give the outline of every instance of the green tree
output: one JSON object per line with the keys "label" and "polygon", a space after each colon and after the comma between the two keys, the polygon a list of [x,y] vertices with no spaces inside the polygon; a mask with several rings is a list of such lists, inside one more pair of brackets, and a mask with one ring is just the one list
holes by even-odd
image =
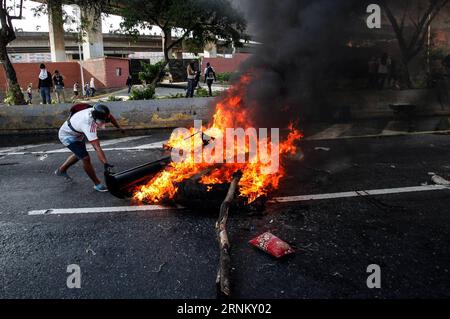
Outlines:
{"label": "green tree", "polygon": [[[25,100],[17,79],[17,75],[8,55],[7,48],[8,44],[16,39],[15,30],[12,21],[16,19],[21,19],[23,10],[23,0],[17,3],[14,1],[1,1],[0,8],[0,22],[1,26],[0,33],[0,62],[1,62],[6,75],[7,83],[7,89],[8,103],[18,105],[26,104]],[[16,10],[18,13],[14,13]]]}
{"label": "green tree", "polygon": [[[8,103],[19,105],[26,104],[24,97],[17,79],[17,75],[12,63],[8,55],[7,48],[8,44],[16,39],[15,29],[12,22],[17,19],[23,19],[24,0],[17,1],[11,0],[5,0],[0,2],[0,62],[1,62],[5,72],[7,81],[7,91]],[[102,10],[104,6],[109,4],[111,0],[101,0],[93,2],[86,0],[74,0],[73,3],[82,6],[94,8],[98,10]],[[39,6],[35,11],[35,15],[47,12],[44,8],[48,5]],[[57,1],[61,4],[61,0]]]}
{"label": "green tree", "polygon": [[[201,47],[210,42],[215,43],[219,40],[223,41],[228,45],[233,43],[237,47],[243,46],[241,40],[245,40],[249,37],[245,36],[246,22],[242,14],[232,6],[228,0],[150,0],[146,1],[138,0],[128,0],[126,7],[119,8],[117,14],[121,15],[125,18],[121,25],[122,30],[132,35],[137,36],[140,34],[139,29],[152,29],[154,25],[162,29],[163,41],[164,62],[160,65],[162,71],[167,65],[172,57],[170,53],[174,47],[184,42],[188,43],[190,47]],[[158,72],[152,82],[155,86],[157,82],[161,80],[160,75],[163,72]],[[172,32],[174,29],[180,35],[172,40]]]}
{"label": "green tree", "polygon": [[154,79],[158,77],[162,69],[162,66],[163,62],[159,62],[155,64],[141,62],[141,66],[142,70],[139,74],[139,79],[146,84],[151,83]]}

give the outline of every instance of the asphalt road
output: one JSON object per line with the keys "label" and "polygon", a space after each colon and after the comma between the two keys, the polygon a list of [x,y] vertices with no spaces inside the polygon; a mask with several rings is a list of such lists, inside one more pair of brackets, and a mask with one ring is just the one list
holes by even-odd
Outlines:
{"label": "asphalt road", "polygon": [[[0,298],[216,298],[215,279],[218,257],[214,226],[218,213],[214,207],[208,214],[184,210],[29,216],[28,212],[35,210],[129,206],[129,202],[117,199],[108,194],[95,193],[79,165],[71,170],[74,182],[67,182],[51,174],[68,155],[54,150],[63,149],[61,145],[50,143],[45,145],[0,149]],[[232,212],[228,230],[232,247],[232,276],[234,298],[415,298],[448,297],[450,293],[450,190],[367,196],[312,201],[268,204],[263,213]],[[278,197],[418,186],[430,183],[429,173],[433,172],[445,178],[450,178],[450,135],[416,135],[414,136],[319,139],[303,142],[304,159],[292,158],[287,165],[288,177],[282,181],[280,190],[274,195]],[[131,149],[140,145],[147,145],[167,139],[169,132],[159,131],[152,135],[128,140],[115,140],[106,145],[108,158],[120,171],[158,158],[162,153],[156,149]],[[276,260],[250,246],[247,241],[268,230],[296,247],[295,255],[282,260]],[[67,289],[67,267],[72,263],[81,267],[81,289]],[[374,263],[381,267],[381,289],[367,289],[367,267]],[[96,169],[101,172],[101,167],[95,158]],[[26,152],[54,151],[48,154]]]}

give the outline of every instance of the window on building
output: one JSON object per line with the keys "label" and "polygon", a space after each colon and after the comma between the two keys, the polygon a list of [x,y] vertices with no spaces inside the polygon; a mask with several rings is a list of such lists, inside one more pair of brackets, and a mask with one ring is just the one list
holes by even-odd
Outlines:
{"label": "window on building", "polygon": [[116,67],[116,76],[121,76],[122,74],[122,68],[118,67],[117,69]]}

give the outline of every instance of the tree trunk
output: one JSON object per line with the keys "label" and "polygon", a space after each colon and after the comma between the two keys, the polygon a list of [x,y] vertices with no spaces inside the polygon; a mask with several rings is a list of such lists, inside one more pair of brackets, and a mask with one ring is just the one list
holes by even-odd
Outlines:
{"label": "tree trunk", "polygon": [[403,80],[407,88],[411,89],[413,88],[413,84],[411,80],[411,75],[409,67],[411,61],[412,60],[406,57],[402,57],[404,58],[402,60],[404,69],[403,76]]}
{"label": "tree trunk", "polygon": [[7,53],[6,45],[0,44],[0,61],[2,64],[6,75],[7,83],[7,94],[11,99],[10,103],[14,105],[25,105],[26,103],[25,99],[17,80],[17,76],[14,68],[11,62]]}
{"label": "tree trunk", "polygon": [[162,63],[159,71],[157,75],[150,84],[154,87],[163,79],[164,75],[164,70],[169,63],[170,61],[170,52],[171,48],[169,48],[172,37],[171,36],[171,28],[170,28],[163,30],[162,35],[164,59],[164,63]]}
{"label": "tree trunk", "polygon": [[168,60],[164,60],[164,63],[162,63],[158,73],[154,79],[152,81],[150,85],[156,88],[157,84],[162,81],[162,80],[164,76],[164,72],[163,72],[165,68],[168,64],[169,62]]}

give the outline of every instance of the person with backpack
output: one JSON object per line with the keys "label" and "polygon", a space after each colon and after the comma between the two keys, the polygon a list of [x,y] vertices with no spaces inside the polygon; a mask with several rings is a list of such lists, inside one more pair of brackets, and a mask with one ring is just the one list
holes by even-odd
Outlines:
{"label": "person with backpack", "polygon": [[40,93],[42,100],[42,104],[51,104],[52,101],[51,96],[51,89],[53,86],[51,73],[49,72],[44,64],[40,64],[40,71],[38,85],[38,89]]}
{"label": "person with backpack", "polygon": [[59,138],[62,144],[68,148],[73,154],[55,171],[55,175],[71,180],[71,178],[67,173],[68,169],[79,161],[82,161],[83,167],[86,173],[93,182],[95,191],[102,192],[108,192],[107,187],[101,183],[96,174],[91,162],[89,154],[86,148],[86,140],[90,142],[96,152],[99,159],[103,164],[106,172],[113,167],[107,160],[104,152],[101,147],[97,132],[98,128],[104,128],[108,122],[124,133],[124,131],[110,112],[109,108],[102,104],[98,103],[93,106],[84,103],[73,105],[70,111],[70,115],[68,119],[61,127],[59,131]]}
{"label": "person with backpack", "polygon": [[212,85],[214,81],[217,81],[216,74],[213,68],[209,62],[208,62],[204,73],[205,75],[205,83],[207,84],[209,91],[209,96],[212,96]]}

